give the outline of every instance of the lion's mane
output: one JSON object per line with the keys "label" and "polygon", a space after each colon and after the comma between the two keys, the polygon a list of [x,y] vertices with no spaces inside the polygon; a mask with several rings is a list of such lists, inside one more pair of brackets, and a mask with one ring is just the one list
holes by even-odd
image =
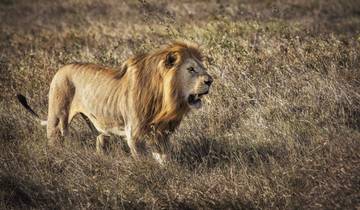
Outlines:
{"label": "lion's mane", "polygon": [[[159,50],[145,54],[139,55],[129,59],[124,63],[122,71],[126,71],[126,73],[131,74],[132,85],[130,86],[137,117],[140,123],[140,131],[142,134],[146,133],[151,129],[155,129],[159,134],[167,131],[173,131],[179,124],[183,116],[188,112],[189,108],[183,98],[181,87],[181,81],[178,76],[178,69],[185,59],[189,57],[194,57],[199,60],[203,60],[201,54],[197,46],[181,42],[175,42]],[[175,59],[173,65],[169,66],[166,62],[170,54]]]}

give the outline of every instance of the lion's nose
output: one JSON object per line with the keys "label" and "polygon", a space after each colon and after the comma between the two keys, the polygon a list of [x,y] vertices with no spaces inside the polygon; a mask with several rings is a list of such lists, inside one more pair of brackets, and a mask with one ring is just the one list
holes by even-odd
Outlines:
{"label": "lion's nose", "polygon": [[213,80],[211,76],[209,75],[208,75],[205,80],[204,83],[209,86],[212,84]]}

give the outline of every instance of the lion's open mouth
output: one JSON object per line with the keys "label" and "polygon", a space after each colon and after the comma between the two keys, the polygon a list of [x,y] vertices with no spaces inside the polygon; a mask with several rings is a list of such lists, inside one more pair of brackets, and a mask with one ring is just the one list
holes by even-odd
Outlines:
{"label": "lion's open mouth", "polygon": [[190,94],[188,98],[188,104],[193,107],[198,108],[200,108],[202,104],[201,97],[209,93],[208,92],[207,90],[206,92],[198,94]]}

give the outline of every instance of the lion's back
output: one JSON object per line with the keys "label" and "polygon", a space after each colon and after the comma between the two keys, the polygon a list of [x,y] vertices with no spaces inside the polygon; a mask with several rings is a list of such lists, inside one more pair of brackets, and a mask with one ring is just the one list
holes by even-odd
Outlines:
{"label": "lion's back", "polygon": [[89,63],[71,63],[73,64],[68,64],[60,68],[55,75],[52,82],[56,82],[58,80],[62,80],[66,79],[71,81],[80,85],[90,84],[95,85],[101,85],[101,83],[106,82],[115,78],[120,78],[116,75],[122,74],[120,71],[112,68],[100,65]]}

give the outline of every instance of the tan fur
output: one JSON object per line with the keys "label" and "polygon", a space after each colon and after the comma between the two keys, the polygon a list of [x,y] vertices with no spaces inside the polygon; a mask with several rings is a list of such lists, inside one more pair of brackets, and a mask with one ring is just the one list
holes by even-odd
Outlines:
{"label": "tan fur", "polygon": [[[202,57],[197,47],[187,43],[176,42],[156,51],[131,58],[124,62],[120,71],[92,64],[72,64],[62,67],[54,77],[51,83],[49,94],[49,108],[47,126],[47,134],[50,145],[61,141],[62,136],[66,135],[68,125],[77,113],[82,113],[88,117],[101,134],[97,143],[97,148],[101,148],[106,144],[104,136],[111,135],[125,136],[134,158],[147,154],[146,146],[150,147],[155,157],[160,163],[169,159],[169,143],[168,136],[179,124],[183,117],[190,109],[187,99],[190,93],[201,93],[209,90],[210,84],[205,85],[204,80],[212,80],[201,63]],[[196,73],[190,73],[185,69],[190,65],[194,66]]]}

